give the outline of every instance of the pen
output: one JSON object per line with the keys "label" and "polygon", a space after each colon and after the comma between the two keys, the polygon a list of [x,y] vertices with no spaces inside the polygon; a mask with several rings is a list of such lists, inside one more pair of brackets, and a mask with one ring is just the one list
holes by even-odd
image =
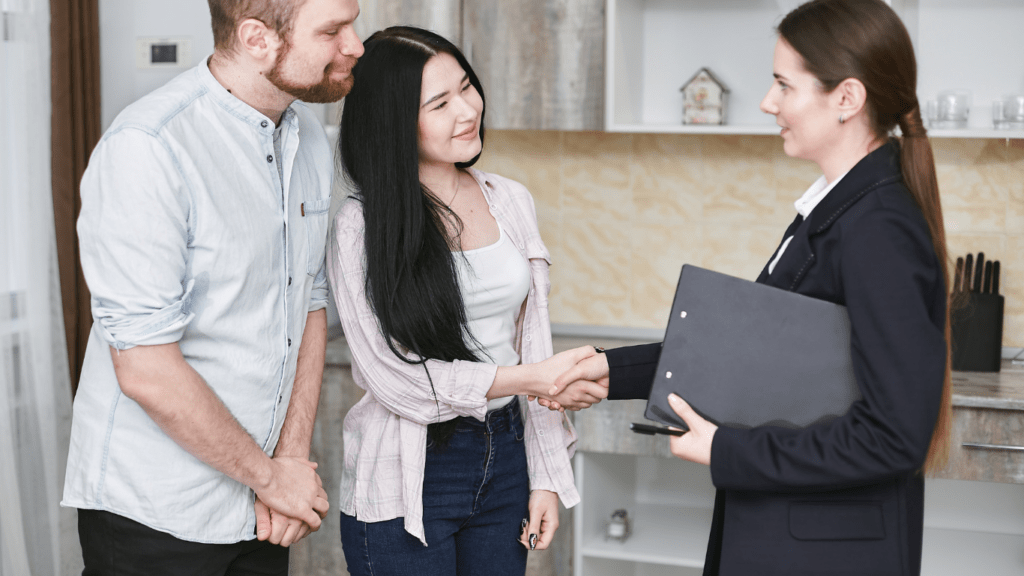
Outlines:
{"label": "pen", "polygon": [[663,434],[675,436],[679,436],[684,435],[685,431],[637,423],[630,423],[630,429],[634,432],[647,435]]}

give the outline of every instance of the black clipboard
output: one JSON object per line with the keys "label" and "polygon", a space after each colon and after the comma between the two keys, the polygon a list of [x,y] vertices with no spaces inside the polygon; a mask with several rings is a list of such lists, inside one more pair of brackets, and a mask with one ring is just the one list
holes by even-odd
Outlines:
{"label": "black clipboard", "polygon": [[697,413],[717,425],[744,428],[765,425],[799,428],[840,417],[861,395],[854,376],[851,357],[849,317],[844,306],[689,265],[683,265],[652,390],[645,413],[648,419],[687,429],[666,400],[673,391],[689,403]]}

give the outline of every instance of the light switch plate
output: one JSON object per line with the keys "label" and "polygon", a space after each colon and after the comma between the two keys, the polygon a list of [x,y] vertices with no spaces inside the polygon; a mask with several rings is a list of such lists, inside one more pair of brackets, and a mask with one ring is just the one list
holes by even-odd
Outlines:
{"label": "light switch plate", "polygon": [[136,60],[137,68],[143,69],[166,68],[187,68],[192,66],[192,37],[140,37],[136,39]]}

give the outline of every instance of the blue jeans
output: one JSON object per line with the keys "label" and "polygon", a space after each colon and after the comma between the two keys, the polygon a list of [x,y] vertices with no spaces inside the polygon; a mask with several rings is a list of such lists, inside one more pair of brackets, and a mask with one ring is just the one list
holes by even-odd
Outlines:
{"label": "blue jeans", "polygon": [[507,406],[488,412],[484,422],[462,416],[446,448],[427,445],[423,491],[423,516],[427,546],[404,530],[404,518],[368,523],[341,513],[341,539],[349,572],[352,576],[433,576],[524,576],[528,551],[518,542],[522,520],[528,517],[529,481],[523,436],[524,430],[518,399]]}

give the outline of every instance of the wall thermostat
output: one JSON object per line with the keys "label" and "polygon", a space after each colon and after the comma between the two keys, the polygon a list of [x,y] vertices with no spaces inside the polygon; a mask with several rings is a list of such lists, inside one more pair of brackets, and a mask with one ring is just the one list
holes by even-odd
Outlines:
{"label": "wall thermostat", "polygon": [[136,39],[136,56],[137,68],[187,68],[192,66],[192,37],[141,37]]}

